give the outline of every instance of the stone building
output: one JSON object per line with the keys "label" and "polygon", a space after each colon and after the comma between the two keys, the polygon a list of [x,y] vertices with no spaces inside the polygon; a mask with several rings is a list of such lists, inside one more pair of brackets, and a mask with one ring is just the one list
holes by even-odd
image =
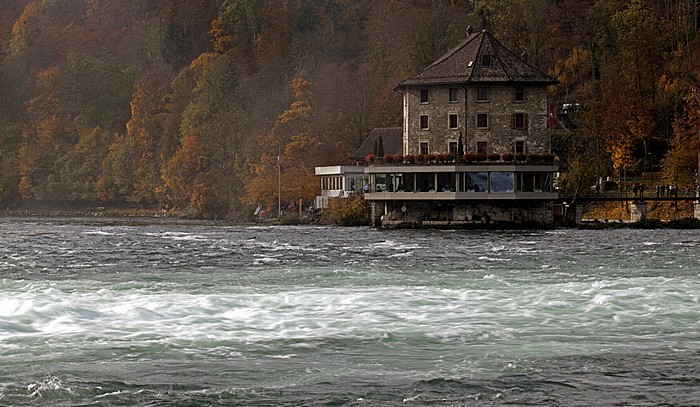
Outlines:
{"label": "stone building", "polygon": [[550,138],[547,87],[556,84],[554,80],[527,63],[527,55],[519,57],[508,50],[486,31],[475,33],[468,31],[468,38],[414,76],[400,83],[394,90],[403,94],[402,155],[384,157],[366,168],[371,190],[363,196],[372,204],[374,222],[386,226],[449,226],[531,222],[543,224],[553,223],[552,204],[558,197],[554,184],[558,166],[550,151]]}
{"label": "stone building", "polygon": [[549,134],[547,130],[549,119],[547,96],[547,87],[557,82],[527,63],[527,56],[518,57],[508,50],[486,31],[476,34],[471,33],[464,41],[416,75],[400,83],[394,90],[403,93],[403,134],[404,154],[456,152],[460,134],[464,134],[464,148],[466,153],[548,153],[550,149]]}

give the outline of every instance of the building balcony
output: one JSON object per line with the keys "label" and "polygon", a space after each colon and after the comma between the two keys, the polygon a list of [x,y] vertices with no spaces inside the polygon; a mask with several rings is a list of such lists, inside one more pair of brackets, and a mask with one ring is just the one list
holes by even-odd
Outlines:
{"label": "building balcony", "polygon": [[364,194],[365,199],[369,201],[497,201],[520,200],[556,200],[559,196],[557,192],[501,192],[497,193],[489,192],[436,192],[373,192]]}
{"label": "building balcony", "polygon": [[364,199],[372,201],[390,201],[394,200],[415,201],[485,201],[530,200],[553,200],[558,199],[555,181],[559,168],[557,164],[549,163],[496,162],[478,162],[480,163],[424,164],[393,164],[375,165],[367,167],[366,172],[369,176],[369,187]]}

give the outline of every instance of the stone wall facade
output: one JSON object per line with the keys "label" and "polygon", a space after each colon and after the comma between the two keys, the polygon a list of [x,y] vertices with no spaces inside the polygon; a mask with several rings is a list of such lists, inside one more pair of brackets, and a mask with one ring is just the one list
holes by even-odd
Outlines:
{"label": "stone wall facade", "polygon": [[[428,143],[429,153],[444,153],[449,151],[450,142],[456,143],[462,133],[465,153],[476,153],[478,142],[486,142],[488,153],[515,153],[516,142],[521,141],[527,154],[533,153],[542,154],[550,151],[550,136],[547,126],[549,117],[546,86],[535,86],[531,84],[503,83],[485,84],[481,83],[464,86],[452,85],[407,88],[404,93],[404,154],[419,154],[421,143]],[[527,125],[522,128],[514,128],[513,117],[517,112],[526,115]],[[457,115],[456,127],[450,127],[450,115]],[[421,116],[427,117],[428,128],[421,128]],[[516,88],[520,88],[518,93],[522,100],[516,100]],[[482,123],[478,122],[478,115],[486,115],[481,117]],[[425,91],[428,97],[425,103]]]}
{"label": "stone wall facade", "polygon": [[499,225],[516,225],[520,223],[527,224],[553,225],[554,221],[551,201],[481,202],[458,202],[447,204],[439,204],[435,202],[422,202],[386,203],[386,206],[376,202],[373,213],[374,222],[384,227],[410,227],[443,226],[456,227],[460,226]]}

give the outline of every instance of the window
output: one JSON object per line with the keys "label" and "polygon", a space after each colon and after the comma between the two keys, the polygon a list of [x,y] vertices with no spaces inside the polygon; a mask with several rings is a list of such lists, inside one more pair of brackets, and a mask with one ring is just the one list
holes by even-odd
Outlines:
{"label": "window", "polygon": [[442,192],[456,192],[456,173],[437,173],[437,184],[438,188],[437,191]]}
{"label": "window", "polygon": [[495,193],[510,192],[514,192],[514,173],[510,172],[490,172],[490,191]]}
{"label": "window", "polygon": [[528,127],[528,117],[527,113],[514,113],[512,116],[512,128],[517,129],[527,129]]}
{"label": "window", "polygon": [[448,127],[451,129],[457,129],[458,127],[458,115],[455,113],[450,113],[448,117]]}
{"label": "window", "polygon": [[523,140],[516,140],[515,143],[514,148],[514,152],[515,154],[522,153],[524,154],[525,152],[525,141]]}
{"label": "window", "polygon": [[449,102],[451,102],[453,103],[458,101],[458,89],[456,88],[449,88]]}
{"label": "window", "polygon": [[478,141],[477,144],[476,152],[480,154],[487,154],[488,148],[488,143],[485,141]]}
{"label": "window", "polygon": [[416,176],[417,192],[431,192],[435,191],[435,173],[417,173]]}
{"label": "window", "polygon": [[525,100],[524,95],[524,87],[520,86],[517,86],[515,89],[515,101],[518,102],[522,102]]}
{"label": "window", "polygon": [[464,173],[464,181],[463,190],[467,192],[488,192],[488,172],[472,172],[470,173]]}
{"label": "window", "polygon": [[526,172],[524,173],[516,173],[516,186],[518,192],[552,192],[552,174],[547,172]]}
{"label": "window", "polygon": [[485,113],[478,113],[476,116],[476,127],[480,129],[484,129],[488,128],[488,115]]}
{"label": "window", "polygon": [[488,88],[486,87],[477,87],[476,92],[477,90],[477,95],[476,100],[479,101],[488,101]]}
{"label": "window", "polygon": [[448,152],[454,156],[456,157],[458,152],[458,142],[456,141],[450,141],[448,144]]}
{"label": "window", "polygon": [[421,130],[425,130],[429,129],[429,116],[427,115],[420,115],[419,118],[419,125]]}
{"label": "window", "polygon": [[492,56],[489,54],[483,54],[482,57],[481,65],[484,67],[491,67],[492,65]]}
{"label": "window", "polygon": [[428,142],[420,142],[419,147],[419,153],[425,155],[425,154],[429,154],[429,146]]}
{"label": "window", "polygon": [[429,103],[429,93],[427,89],[421,89],[420,94],[420,103]]}
{"label": "window", "polygon": [[[402,174],[402,184],[404,184],[397,187],[397,191],[402,192],[413,192],[414,190],[414,182],[415,174],[411,173],[406,173],[408,174]],[[400,188],[401,187],[403,187],[403,190]]]}

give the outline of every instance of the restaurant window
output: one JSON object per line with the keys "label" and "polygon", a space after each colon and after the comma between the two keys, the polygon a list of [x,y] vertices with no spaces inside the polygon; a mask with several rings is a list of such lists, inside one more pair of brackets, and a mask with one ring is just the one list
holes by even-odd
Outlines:
{"label": "restaurant window", "polygon": [[524,154],[525,152],[525,141],[523,140],[516,140],[515,143],[514,148],[514,152],[515,154],[522,153]]}
{"label": "restaurant window", "polygon": [[387,185],[388,179],[387,174],[376,174],[375,177],[375,192],[386,192],[387,190]]}
{"label": "restaurant window", "polygon": [[514,173],[510,172],[490,172],[490,191],[495,193],[499,193],[514,192]]}
{"label": "restaurant window", "polygon": [[437,173],[437,180],[438,190],[436,191],[443,192],[456,192],[456,173]]}
{"label": "restaurant window", "polygon": [[476,116],[476,127],[479,129],[484,129],[488,128],[488,114],[484,113],[478,113]]}
{"label": "restaurant window", "polygon": [[487,154],[488,148],[488,143],[485,141],[478,141],[477,144],[476,149],[477,151],[476,152],[480,154]]}
{"label": "restaurant window", "polygon": [[512,128],[517,129],[527,129],[528,127],[528,117],[527,113],[514,113],[512,116]]}
{"label": "restaurant window", "polygon": [[435,173],[416,173],[417,192],[435,192]]}
{"label": "restaurant window", "polygon": [[414,190],[414,180],[415,174],[411,173],[407,173],[409,174],[402,174],[401,180],[402,184],[397,187],[397,191],[400,192],[413,192]]}
{"label": "restaurant window", "polygon": [[488,172],[469,172],[465,174],[465,181],[464,190],[467,192],[488,192]]}
{"label": "restaurant window", "polygon": [[458,115],[455,113],[450,113],[448,117],[448,125],[450,129],[457,129],[458,127]]}
{"label": "restaurant window", "polygon": [[427,115],[420,115],[419,118],[419,125],[421,130],[428,130],[429,128],[429,116]]}
{"label": "restaurant window", "polygon": [[535,187],[535,192],[552,192],[552,174],[547,172],[535,172],[535,182],[534,180]]}
{"label": "restaurant window", "polygon": [[420,92],[420,103],[429,103],[429,93],[428,89],[421,89]]}

